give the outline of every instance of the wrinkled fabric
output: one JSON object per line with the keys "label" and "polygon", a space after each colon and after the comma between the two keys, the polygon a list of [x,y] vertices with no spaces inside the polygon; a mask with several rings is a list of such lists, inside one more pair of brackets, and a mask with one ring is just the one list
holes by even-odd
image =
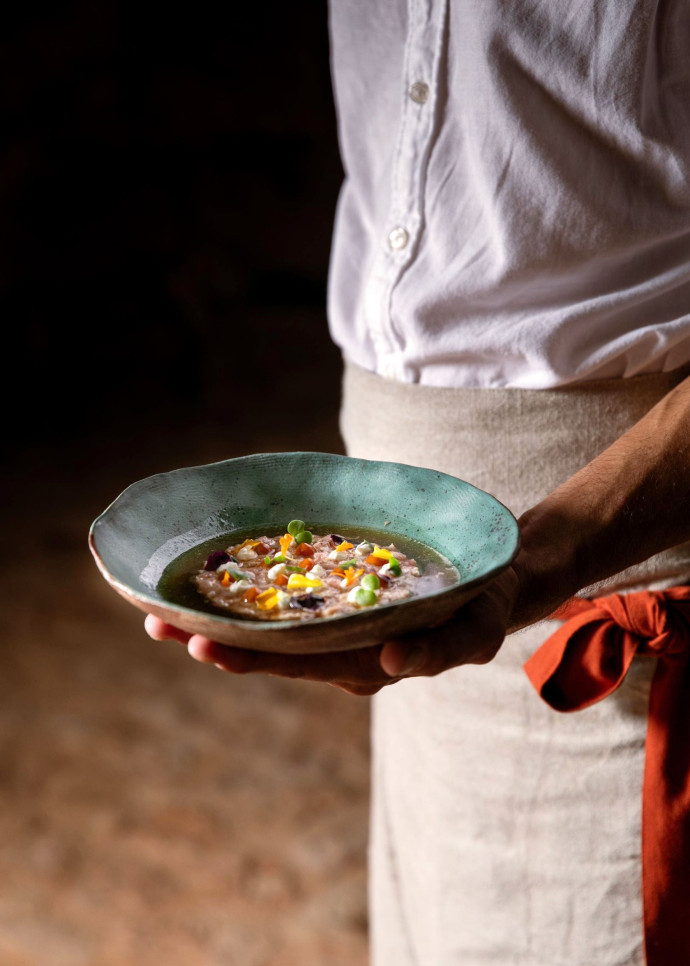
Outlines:
{"label": "wrinkled fabric", "polygon": [[648,591],[597,598],[591,601],[574,599],[559,613],[566,621],[525,663],[525,670],[533,686],[549,706],[560,711],[579,711],[612,694],[623,682],[636,655],[656,656],[658,663],[651,686],[645,754],[642,819],[642,881],[647,966],[686,966],[690,961],[690,931],[687,926],[687,915],[690,908],[690,587],[678,587],[662,591]]}
{"label": "wrinkled fabric", "polygon": [[332,74],[345,178],[335,220],[329,290],[331,336],[353,363],[382,376],[431,386],[548,388],[585,380],[672,370],[690,360],[690,7],[680,0],[330,0]]}
{"label": "wrinkled fabric", "polygon": [[[489,665],[456,668],[432,678],[413,678],[382,690],[373,700],[372,743],[372,815],[369,863],[371,966],[644,966],[640,860],[640,822],[648,704],[655,658],[636,656],[622,684],[608,697],[575,714],[557,714],[538,697],[524,672],[523,664],[560,624],[550,620],[510,636]],[[347,364],[340,425],[348,453],[361,458],[397,460],[448,472],[489,491],[518,515],[594,457],[679,381],[681,373],[600,382],[552,391],[441,389],[387,380]],[[652,586],[662,589],[690,580],[690,547],[684,544],[619,575],[596,593],[629,592]]]}

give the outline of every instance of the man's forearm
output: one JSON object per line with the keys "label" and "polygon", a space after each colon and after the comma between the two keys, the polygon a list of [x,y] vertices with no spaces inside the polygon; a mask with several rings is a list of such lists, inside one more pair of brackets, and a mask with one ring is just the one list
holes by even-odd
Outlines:
{"label": "man's forearm", "polygon": [[611,446],[519,519],[523,545],[515,563],[521,587],[511,622],[511,630],[547,616],[555,607],[584,587],[611,576],[663,550],[690,539],[690,377],[673,390]]}

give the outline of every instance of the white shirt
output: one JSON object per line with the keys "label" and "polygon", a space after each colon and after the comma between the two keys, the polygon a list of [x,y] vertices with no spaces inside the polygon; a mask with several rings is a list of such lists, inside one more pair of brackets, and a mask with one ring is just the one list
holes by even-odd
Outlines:
{"label": "white shirt", "polygon": [[439,386],[545,388],[593,378],[616,377],[673,369],[690,361],[690,2],[684,0],[390,0],[330,0],[331,60],[342,159],[346,175],[336,214],[329,284],[329,324],[332,337],[352,362],[393,379]]}

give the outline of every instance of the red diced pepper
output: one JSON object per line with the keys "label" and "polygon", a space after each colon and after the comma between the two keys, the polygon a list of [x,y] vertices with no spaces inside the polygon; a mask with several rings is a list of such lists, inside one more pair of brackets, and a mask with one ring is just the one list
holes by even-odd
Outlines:
{"label": "red diced pepper", "polygon": [[388,562],[387,558],[381,558],[376,556],[372,554],[367,557],[365,563],[376,566],[381,566]]}
{"label": "red diced pepper", "polygon": [[314,557],[314,547],[307,543],[299,543],[294,551],[296,556],[307,557]]}

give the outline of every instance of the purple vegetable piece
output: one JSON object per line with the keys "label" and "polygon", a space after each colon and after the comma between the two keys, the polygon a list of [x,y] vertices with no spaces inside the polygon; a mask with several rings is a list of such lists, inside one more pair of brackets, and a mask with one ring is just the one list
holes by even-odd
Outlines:
{"label": "purple vegetable piece", "polygon": [[228,562],[232,559],[226,551],[221,550],[217,550],[211,552],[205,563],[204,568],[205,571],[214,571],[223,564]]}
{"label": "purple vegetable piece", "polygon": [[337,545],[346,541],[344,539],[343,537],[336,534],[330,534],[330,539]]}
{"label": "purple vegetable piece", "polygon": [[290,602],[290,606],[294,608],[299,607],[315,610],[324,603],[324,598],[309,594],[307,594],[302,596],[293,598]]}

